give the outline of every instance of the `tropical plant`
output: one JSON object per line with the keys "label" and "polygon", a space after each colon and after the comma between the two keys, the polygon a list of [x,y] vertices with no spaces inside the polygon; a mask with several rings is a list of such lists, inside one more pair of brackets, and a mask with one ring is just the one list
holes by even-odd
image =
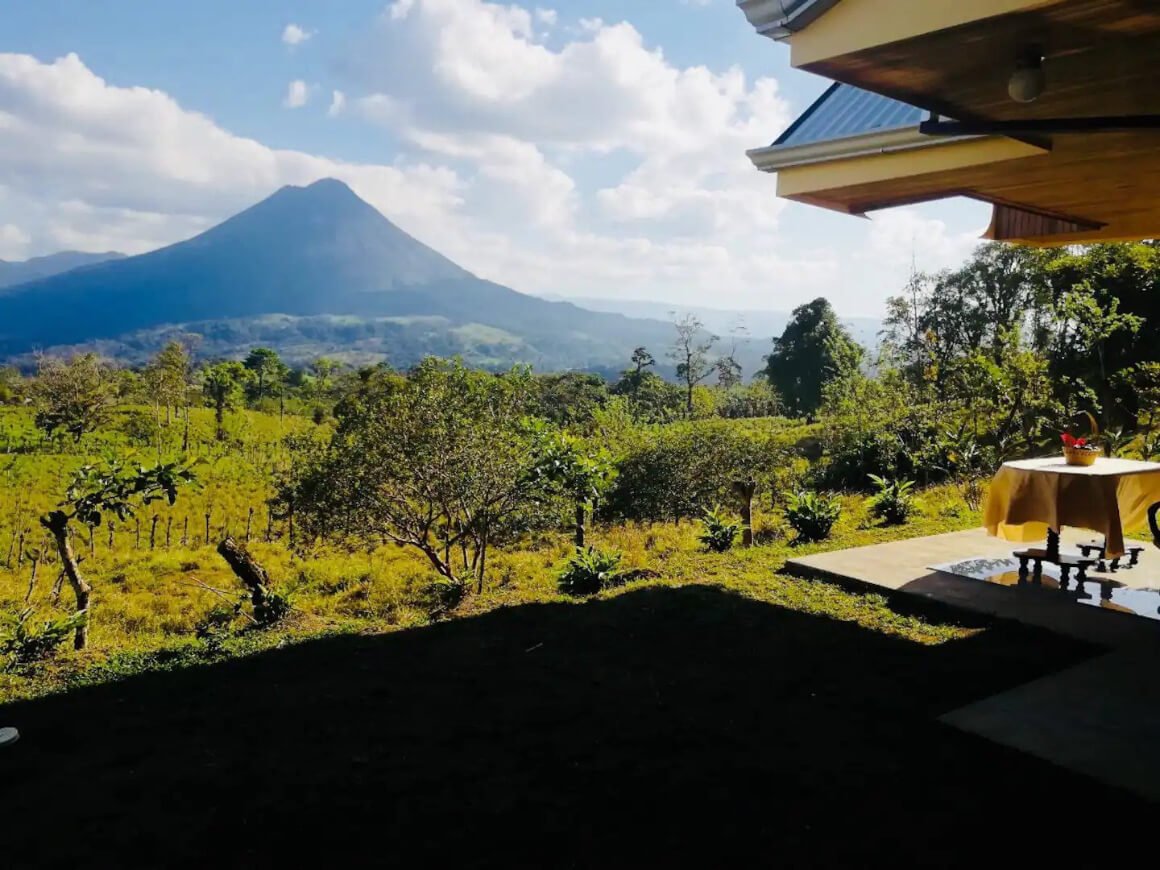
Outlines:
{"label": "tropical plant", "polygon": [[877,475],[869,475],[870,480],[875,484],[876,491],[870,500],[870,508],[871,514],[881,519],[888,525],[900,525],[906,522],[913,510],[914,500],[911,491],[915,485],[913,480],[888,479]]}
{"label": "tropical plant", "polygon": [[786,519],[797,534],[797,540],[804,542],[820,541],[828,538],[842,511],[841,501],[836,497],[823,495],[811,490],[803,490],[789,495],[786,510]]}
{"label": "tropical plant", "polygon": [[591,547],[584,549],[578,549],[558,576],[558,586],[562,593],[576,596],[591,595],[611,586],[619,585],[623,578],[623,573],[620,568],[622,553],[615,551],[604,551]]}
{"label": "tropical plant", "polygon": [[731,549],[740,531],[740,524],[729,520],[719,508],[707,510],[702,518],[703,528],[699,539],[711,553],[724,553]]}
{"label": "tropical plant", "polygon": [[61,618],[45,619],[37,629],[32,619],[36,609],[29,607],[15,614],[7,613],[0,614],[0,656],[7,657],[9,668],[42,660],[51,657],[67,638],[83,624],[87,615],[81,611]]}

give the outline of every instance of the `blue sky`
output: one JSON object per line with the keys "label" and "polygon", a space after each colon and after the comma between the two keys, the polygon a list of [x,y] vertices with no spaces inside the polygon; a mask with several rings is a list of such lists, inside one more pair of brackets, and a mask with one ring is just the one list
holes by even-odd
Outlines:
{"label": "blue sky", "polygon": [[866,222],[776,200],[773,179],[750,168],[743,150],[767,143],[824,88],[826,82],[788,68],[788,50],[756,35],[730,0],[588,0],[496,5],[477,0],[358,0],[299,2],[0,0],[0,258],[17,259],[63,249],[143,251],[190,236],[285,184],[302,184],[328,174],[340,177],[402,227],[479,274],[527,292],[577,296],[619,296],[723,307],[785,309],[824,294],[845,314],[876,314],[905,279],[913,255],[920,268],[938,268],[961,260],[985,224],[987,211],[975,203],[942,203],[885,212]]}

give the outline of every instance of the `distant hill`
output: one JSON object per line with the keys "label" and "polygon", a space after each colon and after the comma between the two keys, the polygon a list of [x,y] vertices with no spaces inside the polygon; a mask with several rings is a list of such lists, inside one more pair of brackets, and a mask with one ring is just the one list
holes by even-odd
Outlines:
{"label": "distant hill", "polygon": [[[781,335],[792,314],[787,311],[752,309],[736,310],[668,303],[649,300],[582,297],[567,300],[589,310],[619,313],[630,317],[671,320],[672,312],[682,315],[690,313],[698,317],[708,330],[725,337],[739,325],[753,338],[770,339]],[[856,341],[868,347],[876,346],[882,323],[879,319],[864,317],[848,317],[841,319]],[[765,342],[765,353],[769,352],[769,342]],[[563,299],[563,297],[544,297],[554,299]]]}
{"label": "distant hill", "polygon": [[103,262],[10,287],[0,295],[0,357],[26,359],[31,351],[95,346],[128,360],[141,360],[176,332],[200,333],[200,355],[233,355],[258,342],[273,344],[296,362],[324,353],[360,360],[383,358],[404,367],[427,353],[461,353],[472,364],[501,367],[522,361],[544,369],[580,369],[612,372],[626,366],[633,346],[648,345],[659,355],[672,336],[671,324],[585,310],[566,302],[550,302],[480,279],[406,234],[340,182],[326,179],[305,187],[289,187],[194,238],[144,255]]}
{"label": "distant hill", "polygon": [[75,269],[125,257],[124,254],[112,252],[104,253],[88,253],[68,251],[14,263],[0,260],[0,289],[17,285],[67,272]]}

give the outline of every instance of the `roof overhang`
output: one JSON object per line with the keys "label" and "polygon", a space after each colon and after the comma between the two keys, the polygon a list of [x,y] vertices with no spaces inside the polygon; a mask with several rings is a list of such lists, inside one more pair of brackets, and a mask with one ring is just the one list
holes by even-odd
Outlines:
{"label": "roof overhang", "polygon": [[[737,0],[761,33],[788,41],[793,66],[927,110],[936,119],[924,128],[983,133],[970,139],[934,140],[928,148],[904,135],[854,153],[839,142],[820,143],[796,155],[786,148],[777,157],[759,148],[750,155],[762,170],[780,172],[779,191],[792,198],[856,214],[875,207],[964,195],[997,204],[991,232],[996,237],[1045,244],[1160,236],[1160,132],[1147,116],[1160,116],[1160,1],[1139,0],[845,0],[811,5],[804,27],[772,19],[774,4]],[[1018,61],[1032,53],[1042,57],[1047,86],[1037,101],[1018,103],[1008,96],[1008,81]],[[946,124],[938,118],[955,118],[960,124]]]}

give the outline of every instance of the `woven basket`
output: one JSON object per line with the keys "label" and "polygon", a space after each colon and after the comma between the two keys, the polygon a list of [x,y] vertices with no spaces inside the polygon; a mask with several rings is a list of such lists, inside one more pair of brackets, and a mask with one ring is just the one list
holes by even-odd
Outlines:
{"label": "woven basket", "polygon": [[1066,463],[1073,466],[1092,466],[1101,455],[1103,450],[1097,448],[1093,449],[1079,448],[1064,446],[1063,451]]}

